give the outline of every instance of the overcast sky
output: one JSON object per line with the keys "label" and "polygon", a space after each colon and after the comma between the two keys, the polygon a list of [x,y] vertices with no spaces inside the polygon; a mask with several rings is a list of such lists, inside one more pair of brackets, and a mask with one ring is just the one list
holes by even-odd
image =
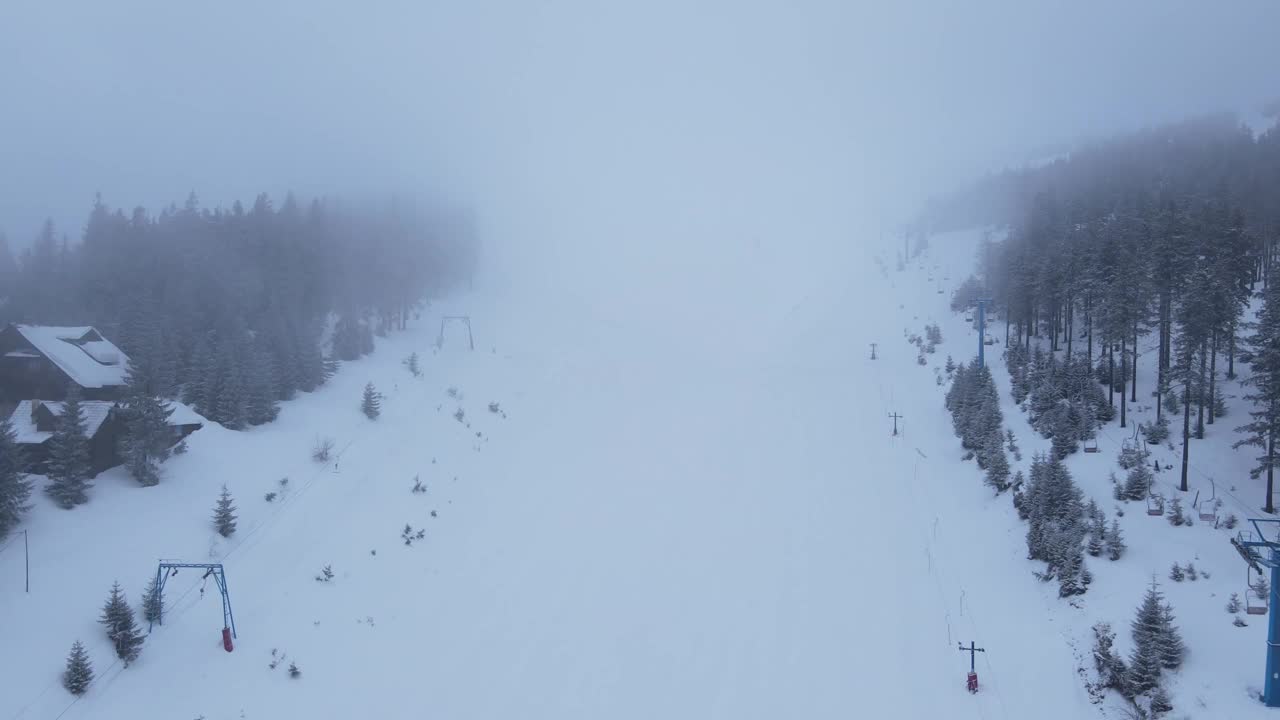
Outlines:
{"label": "overcast sky", "polygon": [[[46,215],[76,237],[96,191],[111,205],[157,207],[195,190],[208,205],[269,193],[436,192],[473,206],[491,233],[594,236],[603,244],[613,232],[729,230],[777,232],[798,216],[797,226],[870,217],[1047,143],[1211,109],[1248,109],[1280,92],[1274,47],[1280,7],[1275,0],[956,1],[756,0],[482,0],[390,2],[268,0],[192,3],[179,0],[10,0],[0,5],[0,225],[17,245],[25,244]],[[661,214],[664,223],[646,225],[643,217]]]}

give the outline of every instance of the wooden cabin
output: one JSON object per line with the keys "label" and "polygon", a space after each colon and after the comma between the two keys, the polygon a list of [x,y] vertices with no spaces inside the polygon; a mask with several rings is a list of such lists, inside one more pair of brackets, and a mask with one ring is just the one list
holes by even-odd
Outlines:
{"label": "wooden cabin", "polygon": [[[20,402],[10,416],[10,422],[22,451],[25,471],[42,474],[49,455],[49,443],[66,403],[59,401],[25,400]],[[85,429],[90,444],[90,463],[94,475],[122,463],[120,442],[125,432],[125,426],[114,401],[89,400],[81,403],[86,424]],[[167,405],[171,411],[168,421],[171,433],[170,443],[174,446],[203,426],[206,420],[187,405],[170,400]]]}
{"label": "wooden cabin", "polygon": [[80,388],[83,399],[97,401],[115,401],[122,397],[128,373],[129,359],[121,350],[91,327],[63,327],[10,324],[0,332],[0,404],[12,404],[31,399],[58,401],[65,399],[68,387],[72,382]]}

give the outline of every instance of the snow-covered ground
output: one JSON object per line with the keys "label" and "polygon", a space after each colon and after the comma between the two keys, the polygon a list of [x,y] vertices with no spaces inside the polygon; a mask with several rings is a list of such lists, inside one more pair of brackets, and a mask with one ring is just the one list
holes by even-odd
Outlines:
{"label": "snow-covered ground", "polygon": [[[717,244],[695,263],[591,263],[572,275],[529,271],[518,281],[480,277],[472,294],[436,304],[407,332],[381,340],[374,356],[346,365],[325,388],[285,405],[278,422],[240,434],[210,426],[194,434],[158,488],[138,488],[118,469],[99,477],[89,505],[62,512],[41,496],[29,518],[32,592],[24,594],[21,538],[0,550],[0,617],[5,617],[0,718],[656,718],[1078,718],[1096,716],[1077,668],[1089,665],[1087,632],[1094,619],[1109,619],[1127,643],[1127,622],[1152,571],[1164,576],[1175,558],[1211,571],[1212,579],[1165,586],[1193,654],[1174,685],[1178,710],[1199,717],[1247,717],[1262,711],[1248,696],[1261,672],[1263,622],[1235,629],[1222,607],[1230,591],[1243,591],[1244,569],[1219,529],[1172,527],[1132,506],[1121,520],[1131,551],[1119,564],[1090,561],[1097,581],[1075,608],[1032,577],[1020,524],[1006,496],[993,498],[974,463],[962,463],[933,367],[971,356],[975,337],[946,304],[971,265],[975,234],[934,238],[933,249],[906,273],[883,272],[873,260],[880,249],[843,238],[798,248],[781,240]],[[135,606],[158,558],[225,563],[239,635],[233,654],[221,650],[218,593],[190,572],[170,580],[168,616],[132,667],[120,669],[95,619],[112,581],[119,578]],[[1078,481],[1106,508],[1119,431],[1108,427],[1101,453],[1071,459]],[[77,703],[58,684],[64,657],[76,638],[84,639],[100,677]],[[217,537],[208,519],[223,482],[239,501],[241,527],[228,541]],[[945,341],[923,368],[902,333],[940,322]],[[432,353],[441,314],[471,315],[476,352],[453,333]],[[1005,420],[1021,437],[1025,463],[1039,446],[1005,391]],[[385,394],[382,417],[371,422],[358,412],[362,387],[370,380]],[[968,658],[956,646],[973,640],[987,650],[976,658],[983,692],[965,692]],[[308,456],[320,436],[336,440],[336,459],[320,466]],[[1224,489],[1253,498],[1242,472],[1222,473]],[[423,357],[424,377],[413,379],[400,362],[414,350]],[[1244,413],[1238,410],[1202,444],[1216,443]],[[406,522],[426,536],[409,547],[399,538]],[[1196,467],[1210,468],[1227,456],[1196,452]],[[892,437],[889,412],[903,415],[901,436]],[[333,582],[314,580],[330,564]],[[288,660],[270,670],[273,650]],[[411,493],[415,475],[429,491]]]}

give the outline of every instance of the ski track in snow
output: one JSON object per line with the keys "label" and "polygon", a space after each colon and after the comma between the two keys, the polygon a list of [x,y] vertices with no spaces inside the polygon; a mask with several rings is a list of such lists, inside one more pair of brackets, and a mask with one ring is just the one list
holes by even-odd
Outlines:
{"label": "ski track in snow", "polygon": [[[868,249],[841,247],[800,259],[781,247],[734,248],[712,277],[668,274],[645,287],[626,277],[579,294],[526,283],[432,305],[411,330],[380,340],[376,354],[344,366],[328,387],[285,404],[278,422],[240,434],[209,426],[195,435],[158,488],[138,489],[118,468],[99,477],[89,505],[64,513],[40,496],[27,524],[32,536],[32,593],[21,592],[21,550],[0,549],[0,616],[6,619],[0,718],[659,718],[1079,718],[1097,715],[1077,672],[1089,621],[1032,577],[1023,532],[1007,497],[992,497],[974,463],[964,463],[932,371],[948,355],[967,360],[973,337],[947,309],[949,290],[966,275],[976,234],[965,235],[920,261],[950,263],[946,294],[916,272],[880,274]],[[112,579],[119,578],[135,606],[160,557],[225,563],[239,634],[234,653],[222,652],[217,592],[189,571],[170,580],[166,623],[152,634],[135,666],[121,670],[95,621]],[[100,678],[77,703],[57,683],[66,653],[75,638],[84,639]],[[208,521],[219,486],[226,482],[241,508],[240,531],[229,540],[217,539]],[[478,339],[474,354],[451,334],[439,354],[432,347],[441,314],[471,314]],[[936,319],[945,341],[922,368],[902,335]],[[376,423],[358,413],[360,391],[369,379],[386,395]],[[964,688],[970,639],[988,650],[976,658],[983,691],[972,697]],[[1140,596],[1124,591],[1108,608],[1121,635]],[[313,441],[332,436],[340,455],[323,467],[308,458]],[[412,350],[421,354],[424,377],[414,380],[400,363]],[[427,532],[409,548],[398,536],[406,522]],[[903,414],[903,434],[891,438],[889,412]],[[273,504],[262,499],[287,475],[288,487]],[[1103,570],[1084,602],[1108,591]],[[330,584],[313,580],[327,563],[336,575]],[[1006,426],[1019,427],[1016,408],[1005,407]],[[426,494],[410,493],[415,474],[429,487]],[[273,648],[288,658],[269,670]],[[288,678],[290,660],[303,676]]]}

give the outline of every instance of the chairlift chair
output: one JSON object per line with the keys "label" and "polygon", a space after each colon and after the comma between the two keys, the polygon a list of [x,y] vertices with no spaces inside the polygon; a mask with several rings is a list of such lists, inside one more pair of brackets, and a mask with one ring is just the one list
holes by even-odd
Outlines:
{"label": "chairlift chair", "polygon": [[1090,440],[1085,440],[1083,450],[1087,453],[1099,453],[1099,448],[1096,439],[1092,439]]}
{"label": "chairlift chair", "polygon": [[989,334],[985,334],[983,342],[985,346],[991,346],[995,344],[994,338]]}
{"label": "chairlift chair", "polygon": [[1149,495],[1147,499],[1147,514],[1151,516],[1159,516],[1163,515],[1165,511],[1163,498],[1155,495]]}
{"label": "chairlift chair", "polygon": [[[1210,498],[1197,503],[1198,518],[1203,522],[1216,523],[1217,517],[1216,484],[1213,488],[1213,493]],[[1197,500],[1199,494],[1197,491]]]}
{"label": "chairlift chair", "polygon": [[1246,567],[1247,578],[1247,586],[1245,595],[1246,603],[1246,612],[1250,615],[1265,615],[1268,610],[1268,598],[1264,597],[1259,597],[1255,591],[1253,582],[1248,582],[1253,572],[1252,568]]}

